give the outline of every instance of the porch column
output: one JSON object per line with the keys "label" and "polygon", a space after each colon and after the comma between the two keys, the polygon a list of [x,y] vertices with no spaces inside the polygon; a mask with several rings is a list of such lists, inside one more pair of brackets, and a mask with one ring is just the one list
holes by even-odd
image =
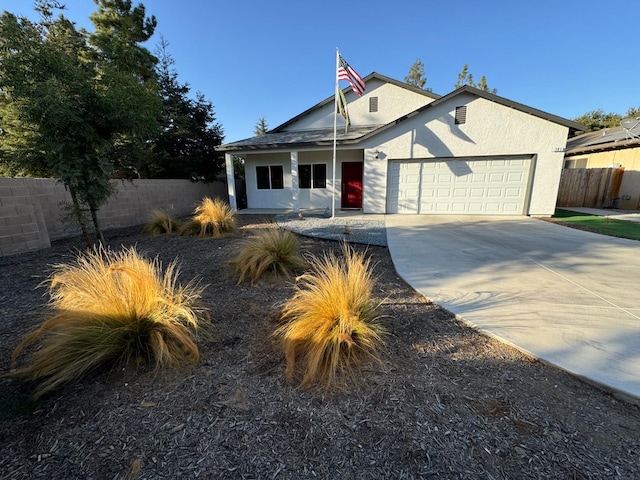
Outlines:
{"label": "porch column", "polygon": [[233,161],[233,156],[229,153],[225,153],[225,158],[226,172],[227,182],[228,196],[229,204],[232,210],[237,211],[237,204],[235,183],[235,179]]}
{"label": "porch column", "polygon": [[299,183],[298,160],[298,152],[293,150],[290,154],[291,164],[292,191],[292,204],[294,213],[299,213]]}

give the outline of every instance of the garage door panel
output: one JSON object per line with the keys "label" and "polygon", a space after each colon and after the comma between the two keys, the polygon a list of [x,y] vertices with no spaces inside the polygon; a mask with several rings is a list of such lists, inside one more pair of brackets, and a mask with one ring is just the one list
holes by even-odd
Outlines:
{"label": "garage door panel", "polygon": [[511,159],[464,159],[444,160],[390,161],[387,210],[390,213],[492,214],[525,214],[529,176],[532,163],[531,158],[513,158]]}
{"label": "garage door panel", "polygon": [[507,182],[512,183],[518,183],[518,184],[522,183],[523,177],[523,173],[519,172],[513,172],[511,173],[507,173]]}

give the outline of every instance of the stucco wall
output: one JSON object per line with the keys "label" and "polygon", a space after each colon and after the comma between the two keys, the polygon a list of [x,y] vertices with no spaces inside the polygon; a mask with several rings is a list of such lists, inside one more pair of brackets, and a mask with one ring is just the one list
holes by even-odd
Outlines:
{"label": "stucco wall", "polygon": [[[367,81],[365,93],[360,97],[352,92],[346,94],[349,116],[352,125],[362,126],[369,125],[384,125],[433,101],[430,97],[375,79]],[[326,128],[333,127],[334,121],[334,101],[321,108],[313,111],[308,115],[300,119],[285,130],[302,130]],[[369,97],[378,97],[378,112],[369,112]],[[338,115],[337,122],[338,128],[344,130],[345,122],[344,118]]]}
{"label": "stucco wall", "polygon": [[[291,156],[290,152],[268,154],[245,155],[245,173],[248,208],[293,209],[292,195]],[[299,208],[306,209],[323,209],[330,208],[332,195],[333,157],[332,150],[303,150],[298,152],[298,165],[321,163],[326,164],[326,189],[299,189]],[[282,165],[284,174],[284,186],[283,190],[275,189],[257,189],[256,166]],[[336,166],[336,186],[335,202],[336,208],[340,208],[341,202],[341,161],[363,161],[361,149],[337,151]]]}
{"label": "stucco wall", "polygon": [[[562,151],[566,144],[568,128],[470,94],[463,94],[398,125],[363,143],[366,149],[373,152],[377,150],[381,152],[379,160],[373,160],[369,154],[365,163],[365,192],[386,192],[386,166],[390,160],[430,158],[474,157],[502,155],[528,155],[533,157],[532,187],[528,215],[553,215],[564,155]],[[366,200],[371,213],[384,213],[384,203],[380,197]],[[455,107],[467,105],[466,124],[454,125]]]}
{"label": "stucco wall", "polygon": [[[0,178],[0,256],[49,247],[51,240],[78,234],[78,228],[73,222],[63,222],[64,204],[70,202],[70,196],[61,183],[54,179],[18,178]],[[226,198],[226,186],[221,181],[209,184],[193,183],[187,180],[136,180],[132,182],[126,181],[114,181],[118,190],[99,211],[98,217],[103,229],[140,225],[146,222],[152,209],[157,208],[165,209],[177,216],[184,216],[192,213],[196,203],[206,196]]]}

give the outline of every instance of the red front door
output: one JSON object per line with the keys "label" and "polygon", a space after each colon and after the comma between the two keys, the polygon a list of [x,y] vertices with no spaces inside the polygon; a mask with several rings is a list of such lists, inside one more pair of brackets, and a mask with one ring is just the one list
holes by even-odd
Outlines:
{"label": "red front door", "polygon": [[362,190],[363,168],[363,162],[342,162],[342,185],[341,208],[362,208]]}

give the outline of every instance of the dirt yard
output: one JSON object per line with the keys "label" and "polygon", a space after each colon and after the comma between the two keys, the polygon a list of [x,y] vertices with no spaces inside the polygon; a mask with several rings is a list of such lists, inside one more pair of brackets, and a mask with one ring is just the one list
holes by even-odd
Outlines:
{"label": "dirt yard", "polygon": [[[281,303],[293,294],[292,281],[265,280],[253,285],[238,285],[226,262],[237,250],[239,241],[261,227],[276,228],[271,217],[242,215],[238,233],[218,240],[169,236],[151,237],[140,234],[140,228],[106,232],[111,248],[134,245],[149,257],[159,256],[165,264],[178,257],[183,283],[197,276],[208,285],[203,297],[213,321],[198,334],[201,361],[190,370],[158,373],[130,367],[99,373],[55,392],[34,405],[28,400],[29,384],[0,377],[0,479],[165,479],[188,478],[219,479],[389,479],[393,478],[494,479],[631,479],[640,477],[640,409],[555,368],[536,361],[457,322],[451,314],[426,301],[397,276],[386,248],[368,247],[378,281],[374,293],[389,334],[382,364],[364,368],[358,382],[338,391],[303,390],[283,380],[284,359],[271,340]],[[78,238],[56,242],[51,249],[0,259],[0,372],[10,371],[10,354],[20,338],[43,320],[46,291],[38,286],[49,274],[51,264],[69,261],[82,246]],[[304,254],[317,254],[340,247],[334,242],[299,237]]]}

